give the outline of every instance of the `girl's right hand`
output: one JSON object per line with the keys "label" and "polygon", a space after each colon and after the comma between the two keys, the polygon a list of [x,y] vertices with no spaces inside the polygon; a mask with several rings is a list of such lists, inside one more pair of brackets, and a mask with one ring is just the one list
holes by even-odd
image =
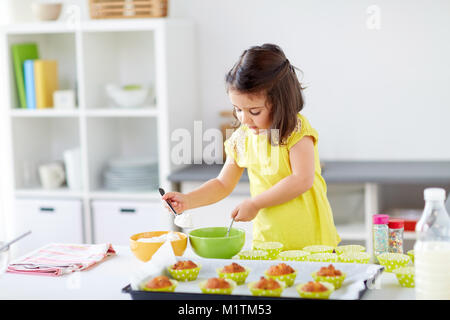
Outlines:
{"label": "girl's right hand", "polygon": [[180,214],[189,209],[188,202],[188,200],[186,195],[182,193],[176,192],[166,192],[162,198],[163,202],[166,209],[172,214],[174,213],[172,211],[166,202],[167,201],[168,201],[176,212],[178,214]]}

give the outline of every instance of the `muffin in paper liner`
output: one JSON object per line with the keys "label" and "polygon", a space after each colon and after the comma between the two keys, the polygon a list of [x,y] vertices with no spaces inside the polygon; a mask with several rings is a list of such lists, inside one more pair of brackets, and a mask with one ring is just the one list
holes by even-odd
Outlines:
{"label": "muffin in paper liner", "polygon": [[267,242],[255,241],[253,247],[254,250],[259,250],[266,251],[268,255],[268,259],[272,260],[276,259],[283,248],[283,244],[279,242]]}
{"label": "muffin in paper liner", "polygon": [[288,250],[286,251],[280,252],[277,258],[278,260],[289,261],[307,261],[307,257],[312,253],[306,251],[300,250]]}
{"label": "muffin in paper liner", "polygon": [[409,250],[407,253],[407,254],[411,259],[412,263],[414,263],[414,250]]}
{"label": "muffin in paper liner", "polygon": [[312,254],[307,257],[307,261],[316,262],[338,262],[338,255],[334,253],[314,253],[316,254]]}
{"label": "muffin in paper liner", "polygon": [[345,252],[338,256],[338,261],[344,263],[353,263],[368,264],[370,260],[371,256],[368,253],[364,252]]}
{"label": "muffin in paper liner", "polygon": [[303,283],[296,286],[296,289],[301,298],[316,299],[328,299],[331,294],[335,289],[333,285],[333,284],[326,282],[319,282],[323,285],[328,288],[328,290],[323,292],[311,292],[303,291],[302,288],[306,283]]}
{"label": "muffin in paper liner", "polygon": [[337,289],[341,287],[346,277],[346,273],[342,272],[342,275],[340,276],[319,276],[318,277],[317,272],[312,272],[311,275],[314,281],[319,282],[325,282],[333,284],[334,288]]}
{"label": "muffin in paper liner", "polygon": [[174,279],[185,282],[188,281],[192,281],[196,280],[198,276],[201,269],[201,265],[197,263],[196,262],[197,267],[188,269],[176,270],[172,269],[172,266],[167,267],[168,272],[169,272]]}
{"label": "muffin in paper liner", "polygon": [[415,274],[415,271],[413,266],[406,266],[408,267],[403,267],[393,270],[393,272],[396,276],[400,285],[403,287],[414,288],[415,286],[415,282],[414,278]]}
{"label": "muffin in paper liner", "polygon": [[343,245],[335,248],[335,252],[339,255],[344,254],[342,253],[347,253],[352,252],[350,253],[357,252],[365,252],[365,247],[360,245]]}
{"label": "muffin in paper liner", "polygon": [[205,280],[199,283],[199,286],[202,292],[208,294],[219,294],[230,295],[236,286],[236,284],[233,280],[229,279],[224,279],[230,284],[230,288],[226,288],[212,289],[206,288],[205,286],[208,280]]}
{"label": "muffin in paper liner", "polygon": [[143,282],[140,287],[140,289],[144,291],[159,292],[174,292],[176,287],[177,287],[178,283],[176,280],[170,279],[170,282],[173,284],[169,287],[159,288],[149,288],[145,286],[146,282]]}
{"label": "muffin in paper liner", "polygon": [[295,271],[292,273],[281,275],[276,276],[267,274],[267,271],[264,272],[264,276],[272,279],[277,280],[286,284],[286,287],[290,287],[294,284],[296,276],[297,276],[297,270],[293,270]]}
{"label": "muffin in paper liner", "polygon": [[245,250],[238,253],[238,255],[239,259],[244,260],[268,260],[268,254],[266,251],[260,250]]}
{"label": "muffin in paper liner", "polygon": [[304,251],[310,252],[311,254],[320,253],[333,253],[333,252],[335,248],[331,246],[321,245],[310,245],[312,246],[307,246],[302,249]]}
{"label": "muffin in paper liner", "polygon": [[230,279],[234,281],[237,285],[241,285],[244,284],[251,270],[250,268],[245,267],[244,266],[245,270],[244,272],[240,272],[226,273],[220,271],[224,268],[218,268],[217,267],[216,272],[220,278]]}
{"label": "muffin in paper liner", "polygon": [[253,296],[257,296],[276,297],[280,297],[282,293],[286,286],[285,282],[277,280],[274,281],[276,281],[280,284],[280,288],[271,290],[267,289],[263,289],[255,288],[255,285],[258,281],[249,282],[248,287]]}
{"label": "muffin in paper liner", "polygon": [[387,272],[391,272],[396,269],[403,267],[407,265],[411,259],[408,255],[399,253],[383,253],[379,255],[378,254],[377,258],[380,264],[385,267],[385,271]]}

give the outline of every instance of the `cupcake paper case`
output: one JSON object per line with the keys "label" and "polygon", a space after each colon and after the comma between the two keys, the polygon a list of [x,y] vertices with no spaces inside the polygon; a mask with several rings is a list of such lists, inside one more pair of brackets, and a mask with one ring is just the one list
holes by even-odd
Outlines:
{"label": "cupcake paper case", "polygon": [[377,258],[380,264],[385,267],[385,271],[387,272],[391,272],[396,269],[406,266],[409,262],[410,261],[410,257],[408,255],[399,253],[383,253],[379,255],[378,254]]}
{"label": "cupcake paper case", "polygon": [[323,283],[324,282],[331,283],[334,287],[336,289],[340,288],[346,277],[346,273],[342,272],[342,275],[340,276],[317,276],[317,272],[313,272],[311,275],[314,280],[314,281]]}
{"label": "cupcake paper case", "polygon": [[142,284],[140,288],[144,291],[159,292],[174,292],[178,284],[179,283],[175,280],[170,279],[170,282],[173,284],[169,287],[159,288],[155,289],[149,288],[145,286],[145,283]]}
{"label": "cupcake paper case", "polygon": [[408,267],[404,267],[393,270],[393,272],[396,276],[400,285],[403,287],[415,288],[415,278],[414,280],[415,272],[414,267],[410,266]]}
{"label": "cupcake paper case", "polygon": [[268,258],[268,259],[272,260],[276,259],[283,248],[283,244],[278,242],[255,242],[253,246],[255,250],[259,250],[267,252]]}
{"label": "cupcake paper case", "polygon": [[369,263],[371,257],[369,253],[363,252],[345,252],[338,256],[338,258],[339,262],[346,263],[358,263],[365,264]]}
{"label": "cupcake paper case", "polygon": [[280,288],[272,290],[263,289],[255,288],[255,284],[259,281],[254,281],[248,284],[248,287],[253,296],[257,296],[276,297],[280,297],[282,293],[286,286],[287,285],[283,282],[278,280],[275,280],[280,284]]}
{"label": "cupcake paper case", "polygon": [[332,253],[335,247],[323,245],[313,245],[311,246],[307,246],[302,249],[304,251],[310,252],[311,254],[320,253]]}
{"label": "cupcake paper case", "polygon": [[306,251],[300,250],[290,250],[286,251],[280,252],[277,258],[278,260],[287,261],[307,261],[307,258],[310,254],[311,253]]}
{"label": "cupcake paper case", "polygon": [[335,248],[336,253],[339,255],[344,254],[342,253],[357,252],[365,252],[365,247],[360,245],[342,245],[344,246],[339,246]]}
{"label": "cupcake paper case", "polygon": [[292,273],[277,276],[269,275],[268,276],[267,271],[264,272],[264,276],[271,278],[278,281],[283,282],[286,284],[286,287],[290,287],[294,284],[296,276],[297,276],[297,270],[296,270]]}
{"label": "cupcake paper case", "polygon": [[222,289],[224,288],[216,289],[210,289],[205,287],[207,280],[205,280],[199,283],[199,286],[201,290],[203,293],[212,294],[219,294],[230,295],[236,286],[236,283],[232,280],[228,279],[224,279],[230,284],[230,288],[228,288]]}
{"label": "cupcake paper case", "polygon": [[199,274],[201,268],[201,264],[196,263],[198,267],[189,269],[176,270],[172,269],[172,265],[167,268],[168,271],[174,279],[181,281],[191,281],[196,280]]}
{"label": "cupcake paper case", "polygon": [[409,250],[407,253],[408,255],[411,259],[412,263],[414,263],[414,250]]}
{"label": "cupcake paper case", "polygon": [[300,296],[300,297],[304,298],[313,299],[328,299],[331,294],[334,290],[335,289],[333,285],[333,284],[326,282],[319,282],[323,285],[328,288],[328,290],[323,292],[311,292],[303,291],[302,288],[306,283],[303,283],[296,286],[296,289]]}
{"label": "cupcake paper case", "polygon": [[268,254],[266,251],[260,250],[246,250],[238,253],[238,255],[239,259],[244,260],[268,260]]}
{"label": "cupcake paper case", "polygon": [[314,253],[316,254],[312,254],[307,257],[307,260],[313,262],[338,262],[338,258],[337,254],[333,253]]}
{"label": "cupcake paper case", "polygon": [[233,280],[236,284],[236,285],[240,285],[244,284],[251,270],[250,268],[245,267],[245,271],[243,272],[225,273],[220,271],[224,268],[217,268],[216,271],[219,277],[222,278]]}

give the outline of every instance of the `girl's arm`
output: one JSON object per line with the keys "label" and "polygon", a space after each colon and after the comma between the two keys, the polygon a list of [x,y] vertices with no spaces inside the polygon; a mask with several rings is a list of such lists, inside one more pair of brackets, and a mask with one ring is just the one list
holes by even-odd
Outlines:
{"label": "girl's arm", "polygon": [[[238,166],[232,157],[228,157],[218,177],[210,180],[201,185],[200,187],[186,194],[175,192],[167,192],[161,199],[169,201],[176,212],[181,213],[187,210],[215,203],[223,199],[231,193],[239,181],[244,169]],[[165,205],[169,211],[171,210]]]}
{"label": "girl's arm", "polygon": [[226,161],[220,173],[217,177],[206,182],[198,188],[187,194],[188,209],[191,209],[212,204],[217,202],[225,198],[233,191],[240,179],[245,168],[242,168],[237,165],[232,157],[227,157]]}
{"label": "girl's arm", "polygon": [[251,221],[257,214],[260,209],[278,205],[289,201],[297,197],[311,188],[313,184],[315,172],[314,157],[314,144],[312,136],[305,136],[290,149],[289,155],[292,171],[291,175],[281,180],[276,184],[267,190],[252,198],[244,201],[234,209],[231,215],[237,221]]}

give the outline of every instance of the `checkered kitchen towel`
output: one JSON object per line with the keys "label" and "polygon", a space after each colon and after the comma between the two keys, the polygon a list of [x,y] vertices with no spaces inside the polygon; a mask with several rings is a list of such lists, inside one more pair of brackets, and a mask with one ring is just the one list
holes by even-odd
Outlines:
{"label": "checkered kitchen towel", "polygon": [[86,244],[70,244],[52,243],[34,251],[28,255],[9,265],[6,271],[11,273],[32,274],[52,276],[58,276],[76,271],[84,270],[89,268],[104,260],[109,256],[117,254],[109,243],[92,245]]}

